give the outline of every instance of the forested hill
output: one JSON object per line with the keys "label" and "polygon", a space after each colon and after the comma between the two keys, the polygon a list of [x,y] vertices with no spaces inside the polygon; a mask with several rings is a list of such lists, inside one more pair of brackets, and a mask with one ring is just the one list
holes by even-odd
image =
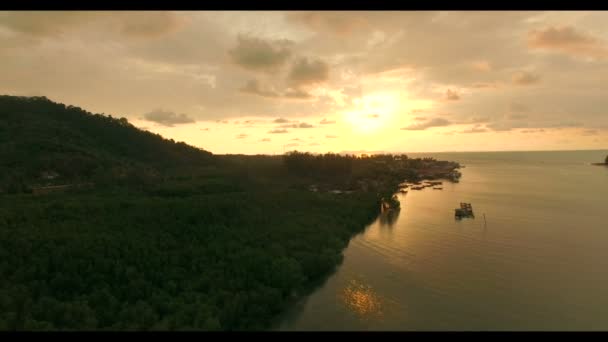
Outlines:
{"label": "forested hill", "polygon": [[166,139],[157,134],[141,130],[133,126],[124,118],[115,118],[110,115],[94,114],[77,107],[54,102],[44,97],[21,97],[0,95],[0,189],[11,192],[19,192],[24,187],[33,182],[41,181],[45,174],[52,178],[57,176],[59,182],[89,181],[101,178],[139,177],[152,177],[163,169],[186,166],[199,166],[211,163],[215,160],[210,152],[190,146],[184,143]]}

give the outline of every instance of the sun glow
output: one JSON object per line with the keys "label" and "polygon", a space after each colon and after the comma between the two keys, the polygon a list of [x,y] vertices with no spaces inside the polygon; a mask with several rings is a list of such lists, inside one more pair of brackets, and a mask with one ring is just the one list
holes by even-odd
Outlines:
{"label": "sun glow", "polygon": [[383,93],[367,95],[354,101],[355,108],[344,113],[344,119],[351,125],[355,132],[363,134],[369,134],[375,132],[379,129],[387,126],[393,119],[396,112],[399,107],[399,100],[397,94]]}

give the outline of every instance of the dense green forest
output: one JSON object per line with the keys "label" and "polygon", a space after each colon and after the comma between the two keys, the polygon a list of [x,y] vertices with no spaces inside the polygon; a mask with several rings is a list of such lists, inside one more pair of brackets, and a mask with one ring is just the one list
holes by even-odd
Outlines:
{"label": "dense green forest", "polygon": [[[43,97],[31,98],[0,96],[0,263],[0,330],[259,330],[268,328],[271,321],[288,305],[329,274],[342,259],[341,253],[351,237],[377,216],[381,198],[390,196],[398,183],[406,179],[418,179],[430,170],[440,170],[440,175],[459,167],[456,163],[388,155],[365,158],[328,154],[315,156],[307,153],[292,152],[284,156],[217,155],[134,128],[126,119],[89,113],[79,108],[55,103]],[[54,185],[68,186],[60,191],[39,192]],[[88,187],[69,187],[84,182]]]}

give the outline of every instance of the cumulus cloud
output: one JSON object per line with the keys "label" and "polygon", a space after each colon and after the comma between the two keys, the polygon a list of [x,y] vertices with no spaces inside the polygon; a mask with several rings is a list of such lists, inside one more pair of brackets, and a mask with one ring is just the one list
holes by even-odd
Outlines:
{"label": "cumulus cloud", "polygon": [[452,124],[453,123],[443,118],[434,118],[432,119],[427,121],[427,122],[416,124],[401,128],[403,130],[425,130],[429,128],[438,127],[448,126]]}
{"label": "cumulus cloud", "polygon": [[530,31],[528,35],[528,44],[531,48],[563,53],[575,56],[584,56],[596,58],[604,58],[608,56],[608,47],[605,42],[591,35],[576,29],[570,26],[559,26],[555,27],[551,26],[543,29]]}
{"label": "cumulus cloud", "polygon": [[274,134],[282,134],[287,133],[289,132],[285,129],[275,129],[270,131],[267,133]]}
{"label": "cumulus cloud", "polygon": [[294,62],[288,75],[288,80],[295,84],[304,85],[319,83],[327,81],[329,78],[329,65],[320,59],[314,59],[306,57],[301,57]]}
{"label": "cumulus cloud", "polygon": [[239,35],[237,38],[237,46],[228,52],[234,63],[246,69],[257,71],[273,72],[285,64],[292,54],[290,48],[294,42],[285,39],[281,40],[265,40],[245,35]]}
{"label": "cumulus cloud", "polygon": [[517,85],[529,85],[534,84],[540,82],[540,76],[536,74],[530,72],[524,71],[520,71],[516,73],[515,73],[512,78],[513,83]]}
{"label": "cumulus cloud", "polygon": [[460,98],[459,94],[455,91],[450,90],[452,89],[447,89],[445,96],[445,100],[452,101],[456,101],[460,99]]}
{"label": "cumulus cloud", "polygon": [[321,124],[334,124],[337,122],[332,120],[328,120],[325,118],[323,119],[318,123]]}
{"label": "cumulus cloud", "polygon": [[144,119],[150,121],[155,122],[162,125],[170,127],[177,124],[182,124],[193,123],[196,121],[187,115],[182,113],[177,115],[175,112],[160,110],[161,109],[153,111],[144,114]]}

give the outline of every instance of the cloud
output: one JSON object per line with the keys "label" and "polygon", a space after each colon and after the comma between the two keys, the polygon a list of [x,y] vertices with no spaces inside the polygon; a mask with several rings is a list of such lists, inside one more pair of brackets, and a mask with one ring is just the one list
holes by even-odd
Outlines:
{"label": "cloud", "polygon": [[154,111],[150,112],[144,114],[144,119],[150,121],[155,122],[162,125],[170,127],[177,124],[182,124],[193,123],[196,121],[185,114],[177,114],[173,112],[168,111],[164,111],[159,109]]}
{"label": "cloud", "polygon": [[365,17],[351,12],[339,12],[323,11],[317,12],[301,11],[287,12],[286,15],[287,21],[302,25],[314,31],[321,33],[328,33],[338,35],[346,35],[351,33],[358,29],[369,26]]}
{"label": "cloud", "polygon": [[278,118],[272,121],[275,123],[286,123],[293,122],[289,120],[284,118]]}
{"label": "cloud", "polygon": [[592,135],[596,135],[599,134],[599,130],[595,129],[587,129],[585,130],[584,130],[582,134],[588,136]]}
{"label": "cloud", "polygon": [[538,83],[541,79],[539,75],[524,71],[520,71],[520,72],[515,73],[512,78],[513,83],[519,85],[529,85],[533,84]]}
{"label": "cloud", "polygon": [[556,27],[548,27],[544,29],[530,31],[528,34],[528,44],[531,48],[563,53],[575,56],[584,56],[596,58],[604,58],[608,56],[608,47],[604,42],[589,34],[577,30],[573,27],[569,26],[558,26]]}
{"label": "cloud", "polygon": [[338,136],[332,135],[326,135],[326,138],[338,138]]}
{"label": "cloud", "polygon": [[8,28],[13,31],[33,36],[45,37],[46,36],[57,36],[75,28],[86,24],[100,17],[94,12],[64,11],[16,11],[14,12],[8,12],[0,13],[0,25]]}
{"label": "cloud", "polygon": [[264,138],[260,140],[258,141],[260,142],[269,142],[272,140],[269,138]]}
{"label": "cloud", "polygon": [[257,79],[251,79],[242,87],[238,89],[242,92],[252,94],[264,97],[275,98],[281,96],[273,90],[269,89],[264,89],[263,87]]}
{"label": "cloud", "polygon": [[481,133],[488,132],[488,129],[476,125],[476,126],[469,129],[464,130],[459,133],[462,133],[470,134],[473,133]]}
{"label": "cloud", "polygon": [[510,120],[520,120],[524,119],[528,117],[526,114],[516,113],[511,113],[506,115],[506,118]]}
{"label": "cloud", "polygon": [[313,97],[312,95],[301,89],[297,89],[287,88],[287,89],[283,95],[283,97],[289,98],[292,99],[309,99]]}
{"label": "cloud", "polygon": [[492,122],[494,123],[489,123],[486,127],[494,131],[510,131],[515,128],[523,128],[527,127],[527,124],[523,123],[503,122]]}
{"label": "cloud", "polygon": [[471,83],[470,87],[476,89],[496,88],[500,85],[499,84],[495,82],[476,82],[472,84]]}
{"label": "cloud", "polygon": [[445,97],[446,100],[451,101],[456,101],[460,99],[460,97],[456,91],[452,91],[451,89],[447,89]]}
{"label": "cloud", "polygon": [[101,22],[105,30],[117,28],[119,34],[126,37],[147,38],[155,38],[176,31],[187,23],[184,17],[173,12],[167,11],[129,11],[108,13],[92,11],[36,11],[26,12],[16,11],[12,12],[0,13],[0,26],[4,26],[15,32],[35,37],[57,37],[84,27]]}
{"label": "cloud", "polygon": [[283,97],[289,98],[300,99],[309,99],[313,97],[312,95],[305,91],[300,89],[296,89],[288,88],[283,95]]}
{"label": "cloud", "polygon": [[256,79],[252,79],[247,82],[244,86],[238,89],[242,92],[256,95],[269,98],[277,98],[281,97],[293,99],[310,99],[314,97],[311,94],[301,89],[297,88],[287,88],[285,92],[282,94],[271,88],[264,86]]}
{"label": "cloud", "polygon": [[235,137],[238,139],[242,139],[248,137],[248,135],[246,134],[240,134]]}
{"label": "cloud", "polygon": [[317,146],[321,145],[317,142],[313,142],[308,145],[310,146]]}
{"label": "cloud", "polygon": [[452,124],[451,122],[445,119],[441,118],[434,118],[424,123],[414,124],[406,127],[400,128],[403,130],[426,130],[427,128],[438,127],[448,126]]}
{"label": "cloud", "polygon": [[291,144],[286,144],[285,147],[292,147],[299,146],[299,144],[297,143],[289,143]]}
{"label": "cloud", "polygon": [[335,124],[336,122],[337,121],[329,120],[328,120],[324,118],[325,119],[323,119],[318,123],[321,124]]}
{"label": "cloud", "polygon": [[427,117],[423,117],[424,116],[420,117],[414,117],[413,119],[416,121],[423,121],[427,120]]}
{"label": "cloud", "polygon": [[143,38],[155,38],[176,31],[186,23],[174,12],[162,11],[150,11],[148,12],[127,12],[128,14],[123,21],[123,24],[121,28],[121,33],[128,36]]}
{"label": "cloud", "polygon": [[513,103],[510,103],[509,108],[512,112],[523,113],[523,112],[527,112],[529,109],[526,105],[519,103],[515,102],[511,102]]}
{"label": "cloud", "polygon": [[369,114],[368,117],[369,118],[375,119],[380,117],[380,115],[378,114]]}
{"label": "cloud", "polygon": [[284,128],[313,128],[314,126],[310,124],[306,123],[296,123],[294,124],[287,124],[279,126],[279,127]]}
{"label": "cloud", "polygon": [[568,121],[563,121],[546,125],[546,127],[551,128],[567,128],[582,127],[583,125],[584,124],[578,121],[574,121],[566,120]]}
{"label": "cloud", "polygon": [[234,63],[246,69],[256,71],[273,72],[285,64],[291,55],[290,47],[294,43],[286,39],[280,40],[265,40],[240,34],[237,38],[237,46],[228,52]]}
{"label": "cloud", "polygon": [[471,123],[485,123],[490,121],[490,118],[486,116],[474,116],[476,117],[472,117],[470,120]]}
{"label": "cloud", "polygon": [[267,133],[274,134],[280,134],[287,133],[289,132],[285,129],[275,129],[270,131]]}
{"label": "cloud", "polygon": [[201,131],[209,131],[209,128],[200,128]]}
{"label": "cloud", "polygon": [[472,63],[471,62],[471,67],[476,70],[486,72],[491,70],[492,69],[490,63],[487,61],[477,61]]}
{"label": "cloud", "polygon": [[303,85],[319,83],[327,81],[329,78],[329,65],[320,59],[313,59],[305,57],[301,57],[294,62],[288,75],[288,80],[295,84]]}
{"label": "cloud", "polygon": [[292,138],[294,139],[290,139],[290,141],[301,141],[301,139],[297,138]]}
{"label": "cloud", "polygon": [[543,129],[524,129],[519,132],[523,133],[527,133],[525,134],[534,133],[538,133],[545,132],[545,130]]}

